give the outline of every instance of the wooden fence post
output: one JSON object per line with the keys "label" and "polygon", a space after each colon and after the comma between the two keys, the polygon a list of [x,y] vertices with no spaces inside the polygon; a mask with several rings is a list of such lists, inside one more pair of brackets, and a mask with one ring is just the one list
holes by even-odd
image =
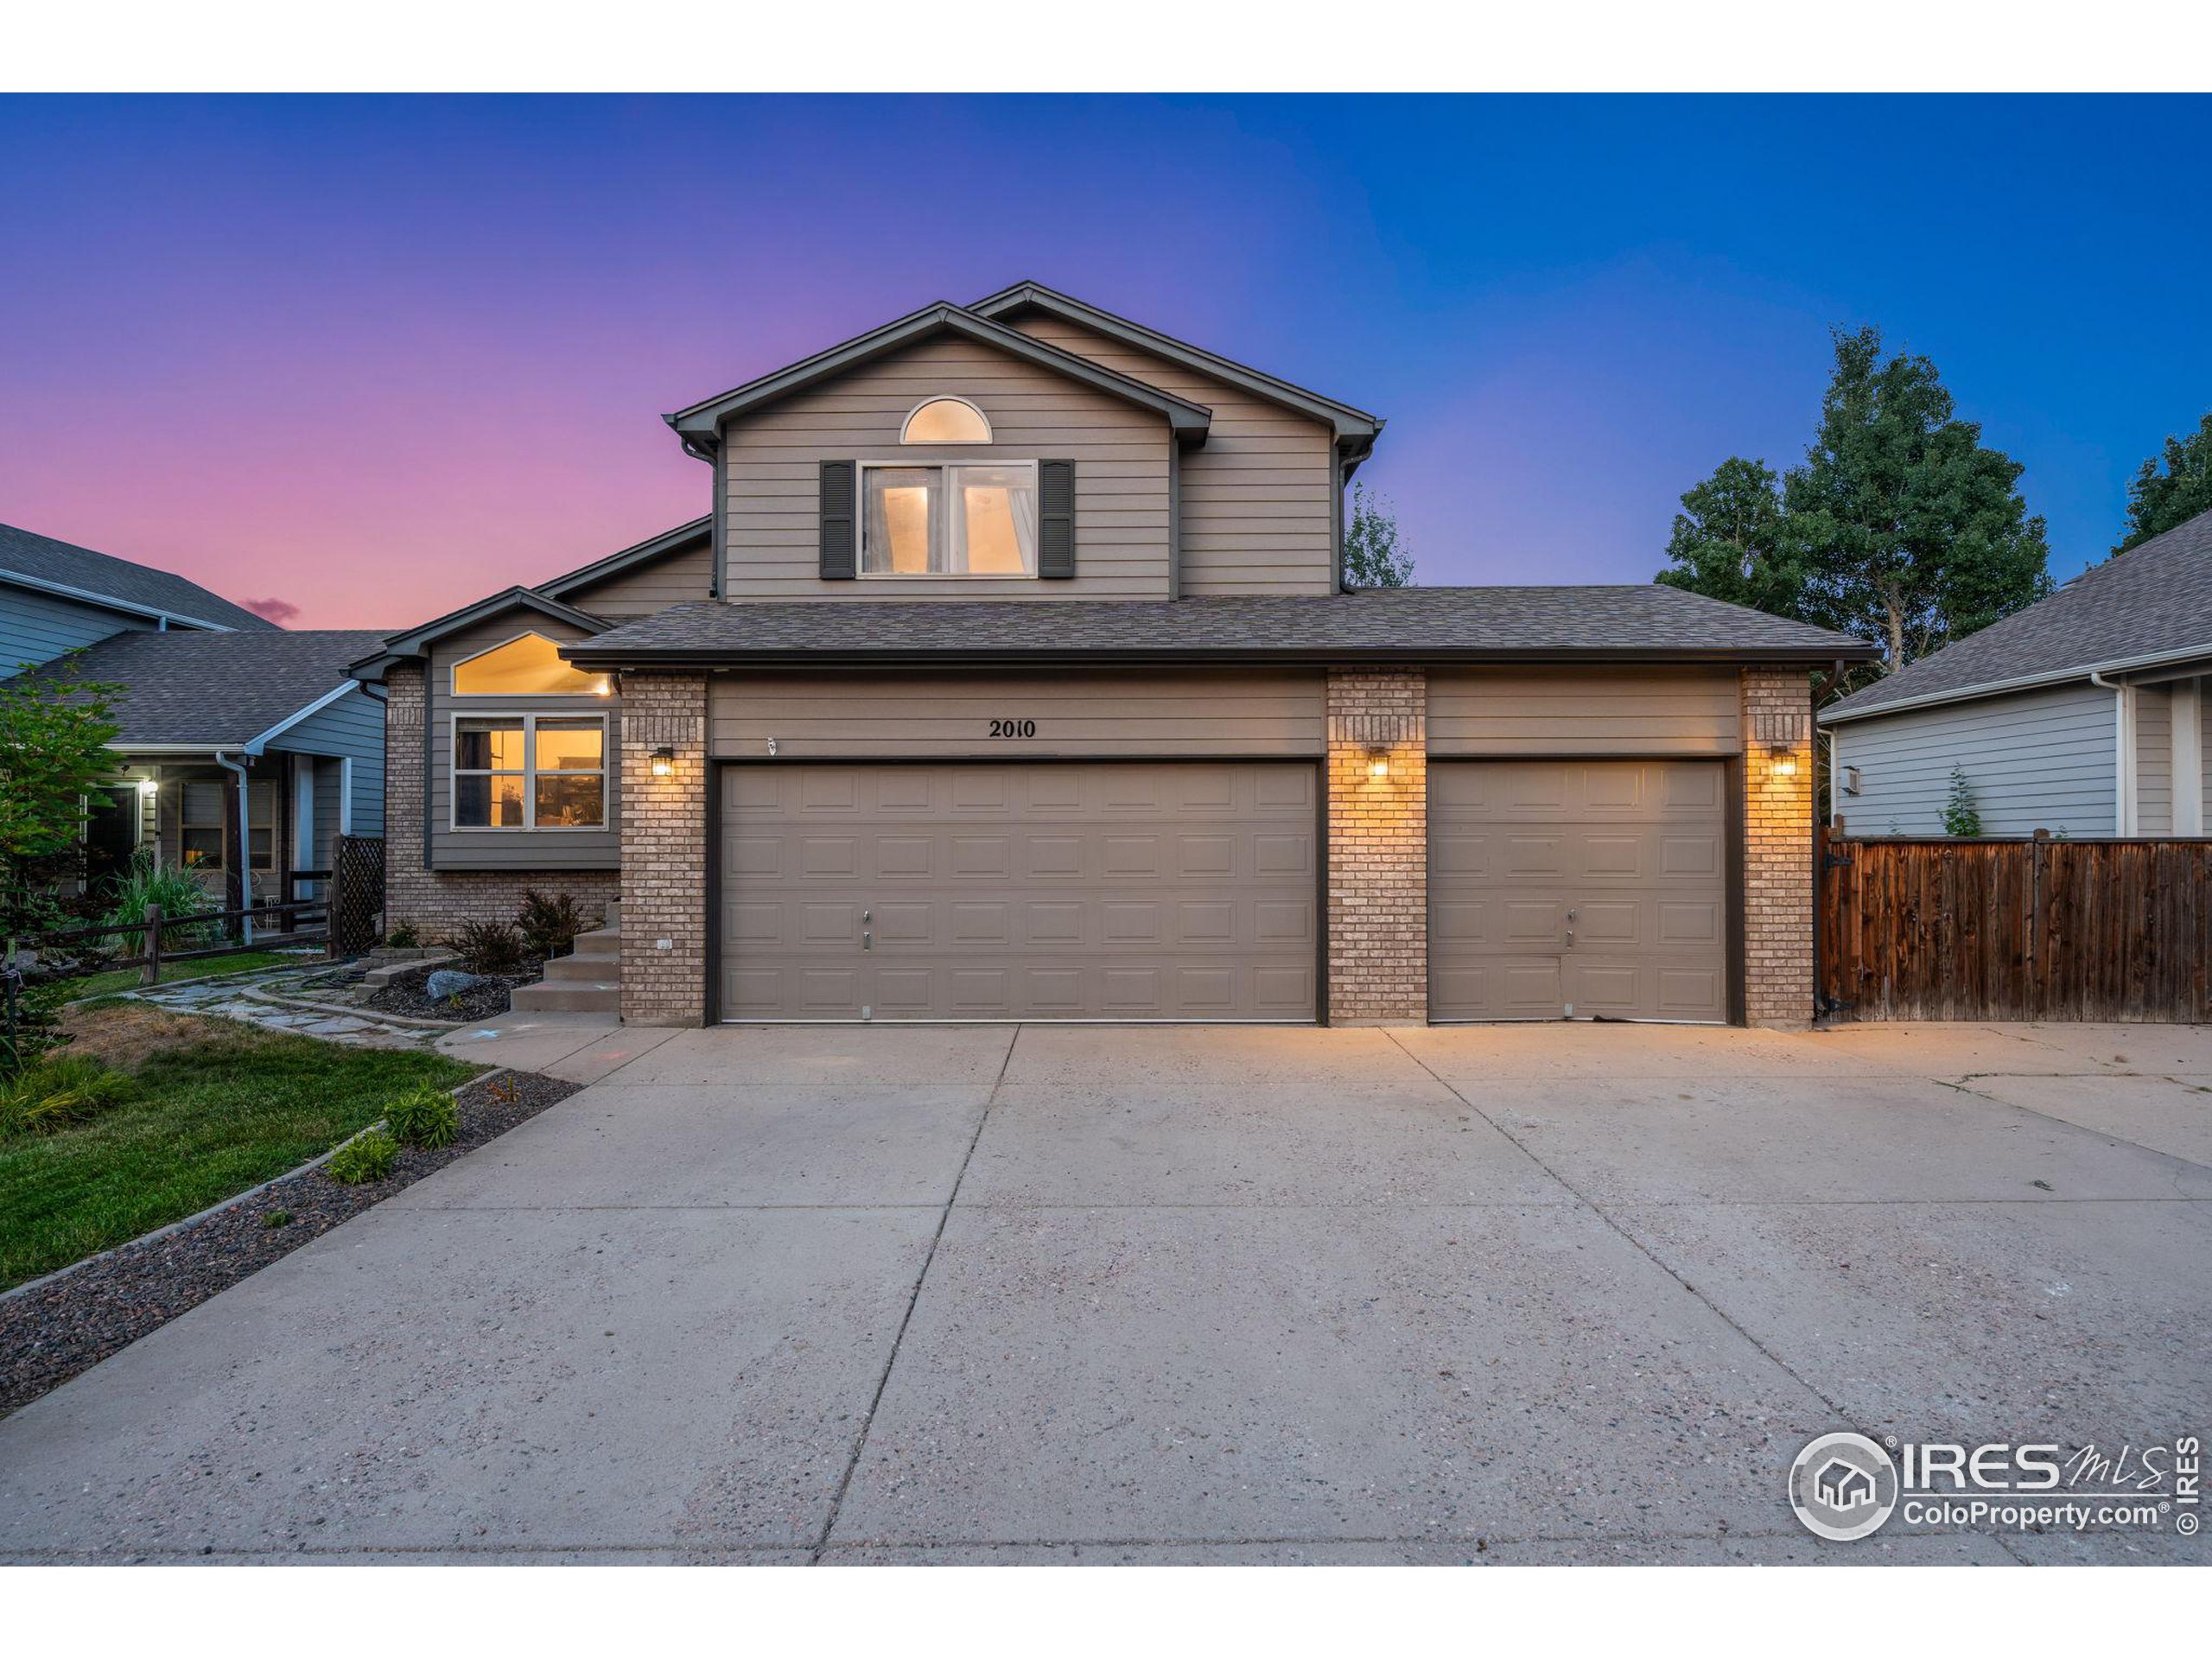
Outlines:
{"label": "wooden fence post", "polygon": [[158,904],[148,903],[143,912],[144,930],[144,960],[142,970],[142,986],[151,987],[159,983],[163,918],[162,907]]}

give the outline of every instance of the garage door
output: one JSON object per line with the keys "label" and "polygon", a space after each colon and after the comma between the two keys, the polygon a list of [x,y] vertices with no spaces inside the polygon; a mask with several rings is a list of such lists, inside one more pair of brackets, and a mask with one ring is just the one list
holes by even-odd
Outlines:
{"label": "garage door", "polygon": [[1435,761],[1430,772],[1430,1008],[1434,1020],[1507,1020],[1596,1016],[1719,1021],[1728,1018],[1726,766],[1714,760]]}
{"label": "garage door", "polygon": [[1316,1007],[1318,775],[1308,763],[1117,763],[733,766],[724,772],[720,988],[721,1017],[741,1020],[1312,1020]]}

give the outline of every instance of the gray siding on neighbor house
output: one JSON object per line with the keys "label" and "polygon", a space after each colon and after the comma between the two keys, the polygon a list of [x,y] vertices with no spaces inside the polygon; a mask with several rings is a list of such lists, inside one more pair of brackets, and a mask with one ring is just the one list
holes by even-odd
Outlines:
{"label": "gray siding on neighbor house", "polygon": [[[1172,439],[1163,416],[975,340],[949,337],[910,346],[729,422],[724,429],[727,549],[723,597],[734,600],[787,599],[853,600],[1169,598],[1169,484]],[[915,576],[825,581],[819,576],[819,463],[826,459],[912,464],[1049,459],[1076,461],[1076,576],[1072,581]],[[992,426],[992,444],[900,446],[903,420],[914,406],[936,394],[965,397],[981,409]]]}
{"label": "gray siding on neighbor house", "polygon": [[[429,864],[435,870],[554,870],[618,868],[620,864],[619,697],[455,697],[451,691],[454,664],[523,633],[536,632],[564,643],[587,636],[582,629],[531,611],[518,608],[435,642],[428,663]],[[452,736],[454,717],[460,714],[604,715],[607,721],[605,789],[607,828],[598,830],[457,830],[452,826]]]}
{"label": "gray siding on neighbor house", "polygon": [[1333,430],[1327,425],[1210,376],[1046,314],[1033,312],[1009,320],[1022,332],[1211,410],[1207,443],[1180,458],[1180,585],[1183,594],[1330,594],[1336,582],[1336,474]]}
{"label": "gray siding on neighbor house", "polygon": [[[2116,825],[2114,693],[2088,684],[2072,684],[1846,722],[1831,727],[1837,785],[1832,793],[1833,807],[1853,832],[1939,836],[1954,766],[1962,768],[1975,796],[1986,833],[2023,836],[2040,828],[2073,836],[2112,836]],[[1843,766],[1859,767],[1859,793],[1852,795],[1842,788]]]}
{"label": "gray siding on neighbor house", "polygon": [[562,590],[559,601],[594,615],[622,620],[647,616],[677,604],[713,597],[713,550],[703,539],[698,546],[668,554],[643,566],[607,577],[592,585]]}
{"label": "gray siding on neighbor house", "polygon": [[[359,689],[286,730],[270,743],[270,750],[353,760],[351,833],[372,837],[384,834],[384,799],[385,706],[382,701]],[[318,773],[318,815],[320,818],[321,774]],[[328,768],[334,777],[339,768]]]}
{"label": "gray siding on neighbor house", "polygon": [[124,631],[153,627],[150,620],[0,582],[0,679],[11,676],[23,666],[46,663],[65,653]]}
{"label": "gray siding on neighbor house", "polygon": [[2173,828],[2172,688],[2161,685],[2139,687],[2134,691],[2137,776],[2135,833],[2148,836],[2169,835]]}

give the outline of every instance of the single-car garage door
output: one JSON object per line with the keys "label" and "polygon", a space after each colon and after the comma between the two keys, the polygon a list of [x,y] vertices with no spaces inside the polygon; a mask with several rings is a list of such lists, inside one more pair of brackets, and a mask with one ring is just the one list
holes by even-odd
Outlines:
{"label": "single-car garage door", "polygon": [[734,1020],[1313,1020],[1316,1007],[1318,779],[1313,764],[1192,762],[785,764],[732,766],[724,771],[721,868],[720,1014]]}
{"label": "single-car garage door", "polygon": [[1726,768],[1721,760],[1437,760],[1429,772],[1430,1001],[1432,1019],[1470,1020],[1609,1017],[1720,1021],[1728,1018]]}

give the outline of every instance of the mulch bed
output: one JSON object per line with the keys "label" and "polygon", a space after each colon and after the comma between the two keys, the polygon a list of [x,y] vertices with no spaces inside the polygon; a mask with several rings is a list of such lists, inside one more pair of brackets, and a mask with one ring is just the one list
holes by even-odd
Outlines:
{"label": "mulch bed", "polygon": [[359,998],[357,1007],[417,1018],[467,1022],[484,1020],[508,1012],[512,989],[537,982],[543,975],[543,961],[531,958],[515,974],[483,976],[486,982],[449,998],[433,1001],[423,989],[432,972],[454,964],[437,964],[394,976],[387,988]]}
{"label": "mulch bed", "polygon": [[[0,1300],[0,1415],[26,1404],[244,1278],[579,1090],[580,1085],[538,1074],[512,1071],[464,1085],[458,1092],[462,1131],[455,1145],[434,1151],[403,1147],[394,1174],[382,1181],[346,1187],[316,1169],[283,1179],[248,1199],[150,1242],[131,1244],[65,1272],[36,1289]],[[269,1217],[289,1211],[289,1223],[271,1226]]]}

